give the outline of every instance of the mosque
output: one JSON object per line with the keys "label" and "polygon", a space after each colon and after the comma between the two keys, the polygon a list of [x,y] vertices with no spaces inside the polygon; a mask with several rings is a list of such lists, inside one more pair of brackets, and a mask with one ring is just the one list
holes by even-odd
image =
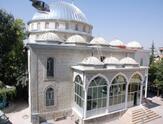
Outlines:
{"label": "mosque", "polygon": [[84,13],[78,8],[74,4],[63,1],[57,1],[50,5],[50,12],[48,13],[36,12],[33,17],[28,23],[28,33],[29,35],[27,43],[28,50],[29,92],[29,101],[31,121],[34,124],[39,124],[42,120],[54,119],[56,120],[63,117],[73,117],[75,124],[86,124],[92,120],[103,117],[110,117],[110,115],[115,115],[120,112],[124,111],[131,107],[140,105],[142,103],[142,99],[147,96],[148,65],[149,61],[149,51],[143,49],[140,43],[136,41],[132,41],[126,44],[124,44],[121,40],[115,39],[111,41],[108,41],[101,37],[94,37],[92,34],[93,26],[88,21]]}

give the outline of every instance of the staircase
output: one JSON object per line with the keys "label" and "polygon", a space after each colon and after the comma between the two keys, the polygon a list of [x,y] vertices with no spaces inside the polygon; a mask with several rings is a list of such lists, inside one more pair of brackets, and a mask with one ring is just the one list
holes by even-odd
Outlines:
{"label": "staircase", "polygon": [[161,116],[158,115],[158,114],[151,110],[147,108],[143,107],[144,108],[140,108],[136,110],[133,110],[132,113],[132,124],[141,124],[149,122],[156,119],[160,118]]}
{"label": "staircase", "polygon": [[140,106],[136,106],[136,107],[129,108],[125,113],[124,111],[124,114],[119,118],[122,123],[125,124],[142,124],[152,121],[161,117],[161,116],[158,115],[158,114],[151,110],[145,107]]}

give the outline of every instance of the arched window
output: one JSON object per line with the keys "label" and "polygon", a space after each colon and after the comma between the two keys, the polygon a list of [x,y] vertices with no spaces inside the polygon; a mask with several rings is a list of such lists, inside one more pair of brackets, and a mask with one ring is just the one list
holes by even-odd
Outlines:
{"label": "arched window", "polygon": [[55,24],[55,29],[58,29],[59,27],[59,23],[57,21]]}
{"label": "arched window", "polygon": [[49,29],[49,22],[46,22],[45,25],[45,29]]}
{"label": "arched window", "polygon": [[53,88],[48,88],[46,91],[46,106],[50,106],[54,105],[54,92]]}
{"label": "arched window", "polygon": [[140,66],[143,66],[144,65],[143,58],[141,58],[140,61]]}
{"label": "arched window", "polygon": [[79,29],[78,24],[75,25],[75,30],[78,31]]}
{"label": "arched window", "polygon": [[74,84],[75,82],[75,100],[76,104],[77,104],[81,107],[83,107],[84,99],[84,97],[83,84],[80,76],[78,76],[80,75],[76,76],[75,80]]}
{"label": "arched window", "polygon": [[65,25],[66,29],[69,29],[69,23],[66,23]]}
{"label": "arched window", "polygon": [[34,24],[32,22],[31,26],[31,30],[34,30]]}
{"label": "arched window", "polygon": [[86,32],[86,26],[83,26],[83,32]]}
{"label": "arched window", "polygon": [[47,61],[47,77],[53,77],[54,75],[54,59],[52,58],[48,58]]}
{"label": "arched window", "polygon": [[40,30],[40,22],[38,22],[37,25],[37,30]]}
{"label": "arched window", "polygon": [[[126,85],[127,83],[125,77],[121,75],[120,75],[116,76],[116,77],[112,82],[111,86],[110,87],[109,104],[109,106],[113,106],[119,104],[125,103],[125,97]],[[125,106],[120,106],[123,107]]]}
{"label": "arched window", "polygon": [[140,99],[140,91],[141,83],[142,79],[141,81],[141,76],[138,74],[134,74],[136,75],[133,75],[129,83],[128,90],[128,107],[134,106],[137,105]]}
{"label": "arched window", "polygon": [[96,77],[96,78],[92,80],[88,88],[87,101],[87,110],[90,110],[102,108],[106,107],[107,99],[107,83],[105,79],[101,77]]}

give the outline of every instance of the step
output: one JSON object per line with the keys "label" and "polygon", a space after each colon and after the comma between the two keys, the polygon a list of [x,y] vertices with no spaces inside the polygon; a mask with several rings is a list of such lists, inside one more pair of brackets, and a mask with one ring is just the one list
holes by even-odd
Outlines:
{"label": "step", "polygon": [[141,111],[143,109],[141,108],[134,110],[131,111],[134,112]]}
{"label": "step", "polygon": [[[153,118],[145,119],[144,118],[144,123],[146,123],[154,120],[160,117],[151,117]],[[142,123],[142,118],[141,120],[134,122],[131,123],[136,124]]]}
{"label": "step", "polygon": [[151,118],[159,116],[160,115],[154,114],[150,114],[148,115],[146,116],[148,117],[144,116],[137,118],[133,118],[132,121],[133,122],[140,120],[142,120],[142,118],[146,119],[146,120]]}
{"label": "step", "polygon": [[136,111],[137,112],[133,111],[132,110],[133,115],[135,113],[139,113],[143,111],[153,111],[149,109],[143,109]]}
{"label": "step", "polygon": [[145,113],[147,114],[142,114],[134,116],[132,116],[132,119],[136,118],[134,119],[139,118],[146,116],[157,115],[156,113]]}
{"label": "step", "polygon": [[140,107],[134,110],[131,111],[135,112],[143,109],[149,109],[146,107]]}
{"label": "step", "polygon": [[155,113],[153,111],[149,110],[145,111],[143,111],[136,113],[132,113],[132,116],[143,115],[146,113]]}
{"label": "step", "polygon": [[152,115],[146,117],[144,116],[145,117],[140,117],[136,119],[132,119],[132,122],[135,122],[143,119],[142,118],[146,119],[145,120],[155,117],[156,117],[160,116],[156,114],[152,114]]}
{"label": "step", "polygon": [[149,113],[144,113],[137,115],[132,116],[132,119],[141,117],[145,115],[147,116],[154,115],[158,115],[156,113],[152,112],[147,112]]}
{"label": "step", "polygon": [[156,116],[158,117],[154,117],[149,119],[145,121],[146,123],[152,121],[153,120],[155,120],[162,117],[158,115]]}
{"label": "step", "polygon": [[[146,119],[144,119],[144,123],[146,123],[152,121],[161,117],[161,116],[158,115],[158,116]],[[140,120],[136,122],[132,122],[132,124],[141,124],[142,122],[142,120]]]}

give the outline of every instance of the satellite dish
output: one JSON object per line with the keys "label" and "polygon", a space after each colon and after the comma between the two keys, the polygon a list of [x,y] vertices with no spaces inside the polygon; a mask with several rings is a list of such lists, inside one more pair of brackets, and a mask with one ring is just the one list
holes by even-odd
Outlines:
{"label": "satellite dish", "polygon": [[50,10],[49,5],[44,2],[45,1],[37,0],[29,0],[32,1],[32,6],[38,10],[42,12],[50,12]]}

